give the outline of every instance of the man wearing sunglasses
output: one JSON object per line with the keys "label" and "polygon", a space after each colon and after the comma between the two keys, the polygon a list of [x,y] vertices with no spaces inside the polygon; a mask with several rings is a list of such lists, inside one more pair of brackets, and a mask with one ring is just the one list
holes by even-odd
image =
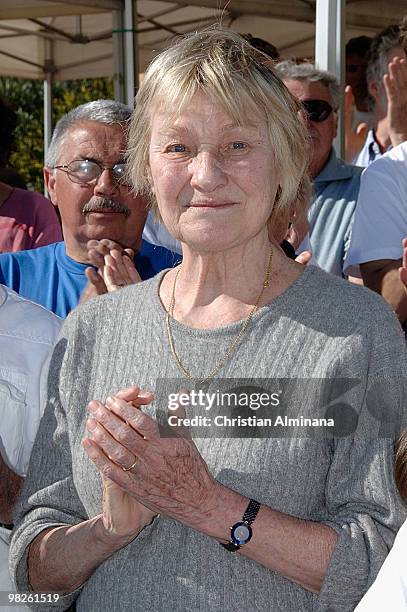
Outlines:
{"label": "man wearing sunglasses", "polygon": [[338,276],[343,276],[343,264],[348,248],[352,223],[358,194],[362,169],[351,166],[336,157],[333,147],[333,141],[337,132],[337,110],[339,106],[340,94],[339,85],[334,75],[317,69],[310,63],[296,64],[290,61],[284,61],[276,65],[278,73],[291,93],[301,102],[302,108],[301,114],[309,132],[311,149],[310,154],[309,172],[313,180],[314,194],[310,207],[308,217],[311,248],[316,263],[325,270]]}
{"label": "man wearing sunglasses", "polygon": [[[0,282],[64,318],[76,306],[89,278],[97,288],[96,294],[103,292],[104,279],[89,266],[96,260],[88,254],[88,243],[97,245],[100,241],[118,247],[112,254],[120,259],[119,263],[128,277],[134,280],[150,278],[160,270],[174,265],[174,256],[164,248],[155,246],[141,239],[147,214],[146,203],[142,197],[134,195],[126,181],[126,168],[124,158],[127,137],[126,127],[132,111],[121,103],[108,100],[97,100],[80,106],[72,110],[57,123],[47,155],[44,171],[44,179],[53,204],[58,208],[61,218],[64,240],[32,251],[0,255]],[[110,257],[108,247],[105,260]]]}

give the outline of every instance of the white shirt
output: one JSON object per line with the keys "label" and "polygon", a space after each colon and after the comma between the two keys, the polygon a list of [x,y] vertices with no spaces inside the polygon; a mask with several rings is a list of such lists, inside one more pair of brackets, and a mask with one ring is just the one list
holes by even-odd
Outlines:
{"label": "white shirt", "polygon": [[407,565],[406,561],[407,551],[407,520],[399,530],[393,546],[380,570],[376,580],[356,608],[354,612],[382,612],[386,610],[393,612],[406,612],[407,608]]}
{"label": "white shirt", "polygon": [[367,167],[362,176],[360,189],[355,213],[350,246],[344,264],[345,275],[360,276],[359,265],[361,263],[383,259],[389,259],[396,260],[402,258],[402,239],[407,236],[407,142],[403,142]]}
{"label": "white shirt", "polygon": [[164,224],[155,220],[153,212],[151,210],[148,214],[143,233],[143,238],[153,244],[164,247],[173,252],[182,254],[182,250],[180,242],[171,236]]}
{"label": "white shirt", "polygon": [[[381,148],[375,137],[375,132],[372,127],[368,132],[365,142],[361,150],[353,159],[351,163],[353,165],[363,167],[367,167],[376,160],[380,159],[383,155]],[[391,150],[392,146],[391,144],[386,150]]]}
{"label": "white shirt", "polygon": [[[62,323],[61,319],[44,308],[21,297],[9,289],[0,284],[0,452],[3,459],[12,470],[20,475],[26,475],[29,459],[43,409],[43,400],[46,394],[46,382],[49,359]],[[8,549],[11,532],[0,527],[0,592],[13,590],[8,571]],[[22,610],[29,610],[25,606],[13,607],[1,607],[3,612]]]}
{"label": "white shirt", "polygon": [[26,475],[30,455],[42,412],[42,400],[46,393],[46,383],[47,367],[51,351],[62,323],[61,319],[44,308],[25,299],[6,287],[0,284],[0,451],[4,460],[11,469],[20,475]]}

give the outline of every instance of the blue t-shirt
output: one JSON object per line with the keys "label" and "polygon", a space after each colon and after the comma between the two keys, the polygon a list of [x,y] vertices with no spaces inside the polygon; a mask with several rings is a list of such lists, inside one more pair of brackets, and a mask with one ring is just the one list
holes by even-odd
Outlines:
{"label": "blue t-shirt", "polygon": [[[0,254],[0,283],[12,289],[24,297],[42,305],[61,317],[66,317],[69,312],[77,306],[81,294],[88,282],[84,271],[90,265],[77,262],[66,255],[65,242],[59,242],[31,250]],[[174,266],[181,260],[180,256],[171,252],[165,248],[153,245],[143,240],[141,249],[135,258],[135,267],[143,280],[150,278],[162,270]]]}

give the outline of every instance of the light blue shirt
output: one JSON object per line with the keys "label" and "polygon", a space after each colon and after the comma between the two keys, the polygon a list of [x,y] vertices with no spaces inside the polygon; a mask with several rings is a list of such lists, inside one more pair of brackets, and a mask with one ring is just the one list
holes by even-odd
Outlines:
{"label": "light blue shirt", "polygon": [[328,161],[314,180],[314,198],[311,204],[308,215],[311,249],[317,265],[326,271],[343,277],[343,263],[350,243],[351,231],[360,183],[360,177],[363,169],[348,164],[337,158],[333,148]]}

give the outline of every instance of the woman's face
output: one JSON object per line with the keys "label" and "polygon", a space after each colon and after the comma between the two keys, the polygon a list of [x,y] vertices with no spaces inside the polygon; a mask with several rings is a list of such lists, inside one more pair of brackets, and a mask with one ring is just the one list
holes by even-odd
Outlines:
{"label": "woman's face", "polygon": [[269,140],[266,121],[258,117],[252,117],[250,124],[239,126],[228,116],[217,102],[203,94],[196,94],[179,118],[170,123],[164,108],[153,114],[149,156],[152,185],[164,223],[172,235],[193,248],[203,252],[218,252],[237,245],[249,240],[263,230],[267,233],[266,224],[271,212],[279,181],[276,175],[272,147]]}

